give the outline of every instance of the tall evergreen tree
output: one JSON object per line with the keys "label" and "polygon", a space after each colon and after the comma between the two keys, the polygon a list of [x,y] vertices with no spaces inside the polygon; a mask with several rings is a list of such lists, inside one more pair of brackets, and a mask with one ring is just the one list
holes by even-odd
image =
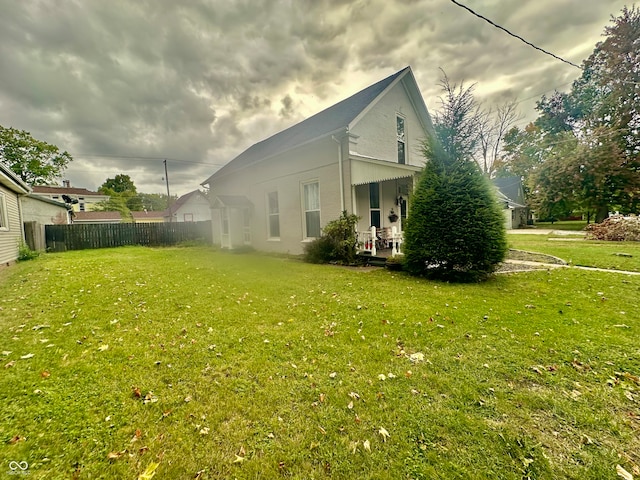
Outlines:
{"label": "tall evergreen tree", "polygon": [[487,278],[505,257],[507,248],[504,219],[492,187],[475,162],[469,159],[451,157],[442,146],[440,139],[433,137],[424,144],[424,153],[427,161],[411,201],[410,213],[405,226],[405,268],[411,274],[449,281],[464,282],[479,281]]}

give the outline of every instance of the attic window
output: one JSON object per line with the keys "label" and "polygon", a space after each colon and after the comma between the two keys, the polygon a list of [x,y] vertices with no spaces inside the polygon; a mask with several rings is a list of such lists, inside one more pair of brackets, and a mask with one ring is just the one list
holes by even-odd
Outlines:
{"label": "attic window", "polygon": [[406,146],[405,123],[405,118],[397,114],[396,118],[397,134],[397,156],[399,164],[406,164]]}

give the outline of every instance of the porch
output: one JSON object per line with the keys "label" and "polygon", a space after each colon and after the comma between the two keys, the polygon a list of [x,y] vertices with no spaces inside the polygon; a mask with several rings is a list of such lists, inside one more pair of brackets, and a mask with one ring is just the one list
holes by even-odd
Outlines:
{"label": "porch", "polygon": [[373,225],[370,229],[357,232],[358,250],[358,254],[362,256],[378,257],[385,258],[394,257],[398,255],[403,255],[402,249],[403,239],[403,232],[399,231],[395,226],[388,228],[378,228]]}

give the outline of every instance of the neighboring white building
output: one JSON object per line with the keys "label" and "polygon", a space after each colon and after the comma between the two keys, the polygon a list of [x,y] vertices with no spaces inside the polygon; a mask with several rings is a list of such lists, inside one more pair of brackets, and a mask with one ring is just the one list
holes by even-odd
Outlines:
{"label": "neighboring white building", "polygon": [[366,230],[372,225],[383,229],[394,226],[400,231],[406,214],[407,200],[412,193],[416,176],[426,162],[421,152],[422,142],[434,128],[410,66],[400,71],[311,117],[250,147],[202,183],[210,188],[214,241],[227,249],[249,244],[260,250],[297,254],[303,252],[304,244],[319,236],[324,225],[346,211],[360,216],[359,230]]}
{"label": "neighboring white building", "polygon": [[63,224],[71,224],[69,212],[67,206],[64,202],[55,201],[48,198],[33,194],[22,197],[22,209],[24,222],[35,222],[40,225]]}
{"label": "neighboring white building", "polygon": [[205,194],[198,190],[195,190],[178,198],[164,213],[164,222],[194,222],[211,220],[211,210],[210,203]]}
{"label": "neighboring white building", "polygon": [[29,186],[22,181],[17,175],[0,161],[0,265],[8,264],[14,261],[18,258],[19,248],[19,244],[24,241],[24,237],[23,220],[20,201],[22,197],[30,192]]}
{"label": "neighboring white building", "polygon": [[65,180],[62,186],[33,186],[33,192],[34,194],[60,202],[72,204],[75,212],[93,211],[95,208],[95,204],[108,201],[110,196],[91,191],[84,188],[71,187],[69,180]]}

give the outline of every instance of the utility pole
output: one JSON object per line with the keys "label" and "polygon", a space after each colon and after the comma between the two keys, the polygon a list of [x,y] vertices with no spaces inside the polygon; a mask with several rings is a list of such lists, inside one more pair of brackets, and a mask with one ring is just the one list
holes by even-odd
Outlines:
{"label": "utility pole", "polygon": [[[165,178],[167,193],[167,210],[169,210],[170,204],[170,196],[169,183],[167,165],[167,160],[165,159],[163,160],[165,173]],[[172,222],[172,215],[170,215],[169,221]]]}

